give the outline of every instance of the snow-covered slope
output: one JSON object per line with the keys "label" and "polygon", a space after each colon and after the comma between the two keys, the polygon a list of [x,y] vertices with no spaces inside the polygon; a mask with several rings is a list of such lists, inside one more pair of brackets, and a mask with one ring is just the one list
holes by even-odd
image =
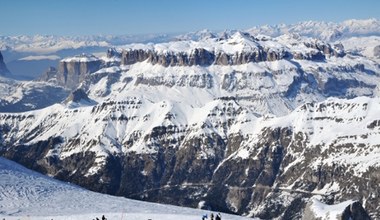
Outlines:
{"label": "snow-covered slope", "polygon": [[45,82],[29,81],[20,81],[0,76],[0,91],[1,95],[0,100],[0,112],[21,112],[30,110],[43,108],[64,100],[68,96],[69,92],[68,90],[60,86],[50,83]]}
{"label": "snow-covered slope", "polygon": [[208,38],[201,41],[181,41],[157,44],[132,44],[118,49],[122,65],[104,68],[92,74],[92,81],[90,86],[87,80],[82,85],[92,98],[100,101],[104,99],[117,100],[130,94],[142,95],[146,90],[155,92],[145,96],[154,100],[163,99],[168,92],[185,94],[177,98],[170,95],[170,99],[180,100],[190,94],[194,94],[193,99],[208,102],[221,97],[235,97],[240,104],[249,105],[252,110],[261,115],[268,113],[279,115],[287,114],[301,104],[308,102],[321,101],[331,96],[340,97],[373,96],[379,76],[380,68],[376,62],[360,56],[345,55],[344,50],[321,41],[315,39],[286,35],[275,38],[258,39],[246,33],[238,32],[226,39]]}
{"label": "snow-covered slope", "polygon": [[[136,201],[102,194],[89,191],[74,185],[56,180],[25,168],[16,163],[0,157],[0,217],[7,219],[33,219],[37,220],[52,219],[89,219],[100,218],[103,214],[109,219],[129,219],[133,220],[146,219],[168,220],[175,219],[199,219],[205,214],[211,215],[211,211],[185,208]],[[235,220],[247,218],[226,214],[222,214],[223,218]]]}
{"label": "snow-covered slope", "polygon": [[[380,98],[358,98],[351,100],[330,99],[321,103],[303,105],[287,116],[279,117],[259,117],[250,110],[234,100],[217,100],[205,103],[195,100],[155,100],[146,91],[145,98],[133,97],[104,102],[93,106],[79,107],[67,107],[63,105],[55,105],[42,110],[18,114],[0,114],[2,128],[2,154],[54,176],[78,183],[95,190],[149,200],[194,206],[201,200],[205,206],[264,218],[287,214],[285,213],[269,214],[267,210],[275,203],[285,209],[291,205],[299,196],[321,194],[328,197],[332,195],[335,201],[344,201],[350,199],[362,199],[372,216],[378,215],[378,196],[377,179],[372,177],[380,168],[380,146],[378,110],[380,106]],[[262,199],[251,197],[248,188],[261,195]],[[182,193],[186,193],[194,199],[183,201]],[[271,187],[285,189],[284,193],[276,191],[270,192]],[[221,195],[220,200],[216,201],[212,199],[212,195]],[[266,187],[269,191],[263,191],[258,185]],[[174,98],[180,94],[171,93]],[[236,190],[242,190],[238,195]]]}
{"label": "snow-covered slope", "polygon": [[352,201],[346,201],[338,204],[330,205],[325,204],[321,202],[316,198],[312,198],[307,206],[302,219],[304,220],[315,219],[321,220],[344,219],[371,219],[365,212],[361,206],[360,203]]}
{"label": "snow-covered slope", "polygon": [[380,37],[378,34],[377,36],[359,37],[353,37],[341,40],[341,43],[344,45],[345,49],[351,53],[358,54],[365,56],[377,61],[377,63],[380,63]]}

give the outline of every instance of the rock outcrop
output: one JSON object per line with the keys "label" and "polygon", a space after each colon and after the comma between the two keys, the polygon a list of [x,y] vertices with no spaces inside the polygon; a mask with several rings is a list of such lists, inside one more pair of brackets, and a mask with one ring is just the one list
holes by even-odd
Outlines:
{"label": "rock outcrop", "polygon": [[83,54],[81,55],[70,58],[65,59],[60,61],[58,69],[58,73],[57,78],[58,84],[66,87],[70,89],[74,89],[85,79],[86,75],[90,74],[97,71],[101,68],[103,64],[102,60],[92,55]]}
{"label": "rock outcrop", "polygon": [[[171,46],[153,47],[148,46],[144,47],[131,47],[117,52],[121,58],[121,65],[131,65],[136,63],[145,61],[152,64],[158,64],[166,67],[171,66],[190,66],[197,65],[201,66],[218,65],[239,65],[253,62],[274,61],[284,59],[302,59],[319,61],[331,56],[342,57],[345,55],[343,46],[339,44],[332,46],[329,44],[321,41],[310,39],[305,40],[299,39],[295,44],[291,44],[287,46],[278,44],[275,40],[271,39],[276,45],[266,44],[270,39],[262,38],[256,38],[246,33],[239,32],[225,39],[210,38],[205,40],[210,43],[210,45],[190,43],[186,41],[189,45],[184,46],[177,42],[172,44],[178,44],[178,49],[175,45],[173,50],[170,50]],[[115,51],[109,51],[110,55],[115,56]],[[298,48],[307,48],[301,50]]]}
{"label": "rock outcrop", "polygon": [[375,47],[373,52],[375,57],[378,58],[380,58],[380,45],[379,45]]}
{"label": "rock outcrop", "polygon": [[58,72],[56,68],[54,67],[50,67],[40,76],[39,80],[49,82],[57,82],[57,78]]}
{"label": "rock outcrop", "polygon": [[331,205],[325,204],[321,202],[314,198],[312,198],[306,205],[302,216],[302,220],[372,220],[360,202],[356,201],[349,201],[339,204]]}
{"label": "rock outcrop", "polygon": [[159,53],[155,51],[149,50],[137,49],[123,50],[121,53],[121,65],[131,65],[136,63],[145,61],[152,64],[158,64],[166,67],[171,66],[191,66],[195,65],[204,66],[208,66],[213,64],[220,65],[238,65],[253,62],[274,61],[284,59],[289,59],[293,57],[296,59],[317,60],[324,60],[326,56],[343,56],[343,54],[336,51],[329,45],[307,45],[308,47],[316,49],[309,53],[298,53],[296,52],[292,53],[286,50],[276,51],[266,48],[259,47],[259,49],[250,51],[238,52],[231,54],[221,51],[209,51],[203,48],[197,48],[189,53],[183,52],[178,53],[174,52]]}
{"label": "rock outcrop", "polygon": [[341,218],[343,220],[371,220],[370,216],[368,214],[360,202],[356,201],[345,208],[344,212],[342,213]]}
{"label": "rock outcrop", "polygon": [[81,89],[75,89],[77,90],[73,91],[65,101],[65,103],[73,102],[76,103],[84,102],[91,103],[91,101],[85,92]]}
{"label": "rock outcrop", "polygon": [[0,50],[0,76],[6,76],[10,74],[10,72],[7,68],[4,62],[2,53],[1,52]]}

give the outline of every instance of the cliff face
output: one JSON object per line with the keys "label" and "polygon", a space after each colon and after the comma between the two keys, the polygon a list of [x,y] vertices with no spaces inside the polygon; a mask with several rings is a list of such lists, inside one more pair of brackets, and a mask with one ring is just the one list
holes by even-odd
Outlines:
{"label": "cliff face", "polygon": [[72,58],[68,58],[63,60],[59,62],[57,78],[58,84],[66,87],[70,89],[75,89],[84,80],[87,75],[97,71],[102,67],[103,61],[94,56],[90,55],[83,54]]}
{"label": "cliff face", "polygon": [[58,84],[68,88],[74,89],[93,73],[104,67],[117,67],[139,63],[146,62],[153,65],[159,65],[165,67],[185,67],[198,66],[207,67],[215,65],[222,66],[231,66],[242,65],[250,63],[256,63],[286,60],[298,60],[323,61],[327,58],[332,57],[342,57],[345,55],[343,45],[336,45],[332,46],[327,43],[315,40],[307,39],[292,39],[296,42],[283,42],[277,39],[258,39],[246,33],[239,32],[235,34],[222,39],[215,38],[209,38],[204,42],[182,41],[166,43],[159,45],[130,45],[123,49],[119,50],[112,48],[107,51],[107,55],[103,60],[90,55],[83,54],[75,57],[62,60],[59,64],[57,78]]}
{"label": "cliff face", "polygon": [[298,53],[285,50],[272,50],[269,48],[258,47],[251,51],[245,51],[232,53],[228,53],[224,51],[210,51],[203,48],[197,48],[188,53],[184,52],[170,52],[160,53],[156,51],[150,50],[137,49],[123,50],[120,55],[122,65],[131,65],[136,63],[145,61],[152,64],[158,64],[166,67],[171,66],[190,66],[197,65],[201,66],[218,65],[238,65],[253,62],[273,61],[285,59],[302,59],[314,61],[324,60],[328,56],[333,56],[340,57],[344,56],[344,52],[339,52],[335,50],[328,44],[305,44],[306,47],[315,49],[309,52]]}
{"label": "cliff face", "polygon": [[4,62],[3,57],[1,51],[0,53],[0,76],[5,76],[9,74],[10,74],[10,72],[7,68]]}
{"label": "cliff face", "polygon": [[373,49],[374,56],[377,58],[380,58],[380,45],[379,45],[377,46]]}
{"label": "cliff face", "polygon": [[310,202],[308,202],[305,208],[302,216],[302,220],[319,220],[323,219],[346,220],[372,220],[368,214],[365,210],[360,202],[356,201],[348,201],[338,204],[334,205],[330,205],[324,204],[317,200],[318,199],[313,198]]}
{"label": "cliff face", "polygon": [[[286,117],[257,119],[247,108],[240,105],[233,99],[221,99],[191,113],[183,110],[188,108],[175,103],[161,102],[157,105],[147,100],[132,97],[123,101],[104,102],[91,108],[59,109],[48,114],[31,112],[25,115],[0,114],[2,140],[0,154],[34,169],[66,181],[70,181],[95,191],[150,201],[195,207],[202,201],[203,207],[228,212],[253,216],[265,219],[294,219],[300,217],[311,196],[320,196],[325,203],[332,204],[353,199],[362,201],[372,216],[379,216],[379,168],[375,159],[379,153],[379,123],[375,115],[379,105],[379,99],[359,99],[350,101],[333,99],[319,104],[305,104]],[[344,216],[357,216],[357,207],[351,206]],[[342,131],[342,135],[328,135],[336,130]],[[29,125],[19,131],[19,125]],[[187,123],[184,118],[194,119]],[[43,122],[35,125],[34,120]],[[345,131],[354,131],[348,135]],[[357,161],[369,161],[364,164]],[[348,160],[354,155],[356,159]]]}
{"label": "cliff face", "polygon": [[39,80],[47,82],[53,82],[57,83],[57,78],[58,72],[56,68],[54,67],[49,67],[39,78]]}
{"label": "cliff face", "polygon": [[341,57],[345,55],[343,46],[340,44],[331,46],[330,44],[317,40],[296,38],[284,42],[280,39],[256,38],[246,33],[238,32],[231,36],[227,36],[224,38],[218,38],[214,37],[208,38],[202,43],[190,41],[178,42],[174,42],[171,44],[162,44],[158,46],[147,45],[143,46],[139,45],[131,46],[121,51],[117,52],[121,58],[121,64],[126,65],[131,65],[136,63],[145,61],[152,64],[158,64],[166,67],[171,66],[190,66],[197,65],[201,66],[218,65],[239,65],[254,62],[275,61],[284,59],[288,59],[320,61],[332,56]]}

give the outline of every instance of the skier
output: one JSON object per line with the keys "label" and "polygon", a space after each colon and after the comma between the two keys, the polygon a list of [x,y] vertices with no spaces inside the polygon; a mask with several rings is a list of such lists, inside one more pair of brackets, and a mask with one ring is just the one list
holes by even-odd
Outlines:
{"label": "skier", "polygon": [[212,212],[210,218],[211,216],[211,220],[214,220],[214,214]]}
{"label": "skier", "polygon": [[221,214],[219,212],[216,216],[215,220],[221,220]]}
{"label": "skier", "polygon": [[102,217],[102,220],[107,220],[107,218],[105,218],[104,214]]}
{"label": "skier", "polygon": [[207,220],[208,218],[207,214],[205,214],[202,216],[202,220]]}

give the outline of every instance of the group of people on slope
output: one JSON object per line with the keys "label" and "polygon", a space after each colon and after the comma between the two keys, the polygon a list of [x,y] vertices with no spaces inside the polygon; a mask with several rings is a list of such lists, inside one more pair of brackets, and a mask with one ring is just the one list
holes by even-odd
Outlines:
{"label": "group of people on slope", "polygon": [[[221,220],[221,215],[219,212],[215,217],[213,213],[211,213],[210,218],[210,220]],[[202,220],[209,220],[208,217],[208,215],[206,214],[202,216]]]}
{"label": "group of people on slope", "polygon": [[[107,219],[103,214],[101,220],[107,220]],[[95,220],[100,220],[97,216],[96,219],[92,219]]]}

